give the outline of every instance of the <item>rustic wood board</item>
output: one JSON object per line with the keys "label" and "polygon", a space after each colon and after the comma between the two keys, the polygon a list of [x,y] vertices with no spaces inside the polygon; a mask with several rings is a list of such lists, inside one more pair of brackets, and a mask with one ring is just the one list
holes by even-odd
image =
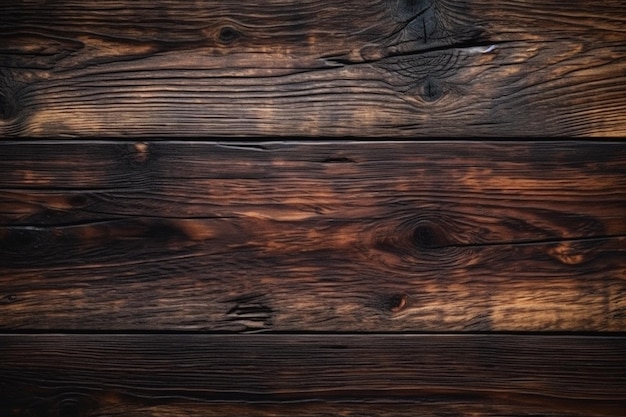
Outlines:
{"label": "rustic wood board", "polygon": [[554,142],[347,142],[226,144],[203,142],[36,142],[0,142],[0,328],[5,330],[164,331],[490,331],[626,331],[626,143]]}
{"label": "rustic wood board", "polygon": [[626,337],[531,336],[515,335],[188,335],[175,334],[125,335],[76,335],[0,335],[0,410],[4,416],[15,415],[59,415],[136,416],[291,415],[314,416],[405,416],[479,415],[622,416],[626,400]]}
{"label": "rustic wood board", "polygon": [[31,1],[19,0],[0,3],[0,137],[60,137],[241,136],[477,136],[626,136],[626,6],[622,0],[581,1],[540,0],[350,0],[337,3],[323,0],[267,0],[259,3],[207,0]]}

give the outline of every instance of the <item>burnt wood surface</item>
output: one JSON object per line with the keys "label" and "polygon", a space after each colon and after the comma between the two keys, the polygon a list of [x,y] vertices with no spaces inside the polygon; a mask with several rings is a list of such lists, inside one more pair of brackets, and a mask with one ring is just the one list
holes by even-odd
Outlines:
{"label": "burnt wood surface", "polygon": [[0,415],[15,416],[347,416],[621,416],[626,406],[626,256],[626,143],[590,141],[248,142],[164,141],[2,141],[0,149]]}
{"label": "burnt wood surface", "polygon": [[202,142],[115,142],[79,143],[69,141],[54,143],[1,143],[0,178],[0,329],[56,330],[351,331],[626,331],[626,143],[522,142],[433,142],[355,143],[342,142],[226,144]]}
{"label": "burnt wood surface", "polygon": [[161,139],[141,141],[7,140],[0,142],[0,413],[12,417],[287,416],[322,417],[477,416],[622,416],[626,405],[626,142],[579,141],[249,142],[166,141]]}
{"label": "burnt wood surface", "polygon": [[42,137],[205,136],[435,136],[558,136],[622,136],[626,134],[626,10],[623,0],[582,1],[404,0],[351,0],[333,3],[326,0],[268,0],[260,2],[160,0],[106,1],[87,0],[29,1],[21,0],[0,2],[0,137]]}
{"label": "burnt wood surface", "polygon": [[613,139],[626,136],[626,6],[623,1],[363,0],[270,0],[259,2],[163,0],[0,1],[0,417],[280,417],[623,416],[626,409],[626,142]]}
{"label": "burnt wood surface", "polygon": [[24,415],[40,415],[42,409],[55,416],[91,415],[96,416],[200,416],[204,415],[401,416],[483,415],[498,416],[546,415],[553,416],[622,416],[626,402],[626,337],[523,336],[519,335],[160,335],[119,335],[0,335],[0,374],[0,409],[6,417],[18,409]]}

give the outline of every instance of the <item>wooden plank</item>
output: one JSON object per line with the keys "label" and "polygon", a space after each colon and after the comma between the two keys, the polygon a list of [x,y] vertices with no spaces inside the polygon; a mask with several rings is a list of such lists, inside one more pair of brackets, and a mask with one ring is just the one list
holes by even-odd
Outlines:
{"label": "wooden plank", "polygon": [[488,0],[349,0],[338,3],[321,0],[268,0],[260,4],[225,1],[144,0],[35,2],[22,0],[0,3],[0,137],[183,136],[347,136],[396,137],[468,135],[519,136],[542,135],[626,136],[626,30],[626,5],[620,0],[574,1],[513,0],[505,3]]}
{"label": "wooden plank", "polygon": [[626,331],[626,143],[560,142],[401,142],[391,145],[379,142],[263,143],[232,144],[177,142],[36,142],[0,144],[0,289],[0,325],[1,329],[294,331]]}
{"label": "wooden plank", "polygon": [[[615,406],[590,405],[585,402],[558,405],[548,404],[544,401],[527,401],[520,404],[514,404],[510,401],[496,401],[485,404],[475,401],[459,399],[445,399],[435,398],[424,403],[360,403],[356,402],[340,403],[323,403],[313,402],[291,403],[255,403],[251,404],[235,403],[202,403],[186,401],[182,399],[170,400],[156,400],[151,403],[147,398],[137,404],[121,396],[106,399],[94,405],[89,398],[78,393],[73,393],[59,406],[52,408],[50,412],[65,412],[71,416],[86,410],[94,410],[98,417],[236,417],[244,416],[255,417],[411,417],[419,416],[428,417],[454,416],[459,417],[487,416],[502,417],[526,417],[533,415],[555,417],[590,417],[613,416],[621,417],[623,413]],[[32,412],[33,407],[17,406],[15,412],[27,409],[32,417],[41,417],[51,415],[41,409]]]}
{"label": "wooden plank", "polygon": [[302,416],[339,415],[364,415],[385,416],[412,415],[422,411],[427,415],[470,415],[476,410],[485,415],[526,415],[531,411],[539,415],[570,416],[621,416],[626,402],[626,339],[622,337],[489,335],[194,335],[176,334],[124,335],[11,335],[0,335],[0,409],[3,415],[124,415],[141,416],[164,415],[240,415],[235,413],[253,409],[252,415],[287,415],[288,411]]}

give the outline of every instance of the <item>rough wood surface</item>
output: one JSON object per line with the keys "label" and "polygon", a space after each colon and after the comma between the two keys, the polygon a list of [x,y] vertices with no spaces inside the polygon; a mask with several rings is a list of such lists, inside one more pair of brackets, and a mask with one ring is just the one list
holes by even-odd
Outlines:
{"label": "rough wood surface", "polygon": [[0,137],[184,136],[215,135],[359,136],[542,135],[625,136],[626,128],[626,8],[622,0],[581,1],[491,0],[351,0],[338,3],[325,0],[269,0],[259,3],[207,0],[44,1],[5,1],[0,4]]}
{"label": "rough wood surface", "polygon": [[528,142],[448,142],[286,143],[225,144],[186,142],[114,142],[78,143],[70,141],[54,143],[0,143],[0,329],[283,331],[626,331],[626,143]]}
{"label": "rough wood surface", "polygon": [[413,416],[471,415],[478,410],[480,415],[621,416],[626,405],[626,340],[622,337],[590,337],[490,335],[186,335],[0,335],[0,410],[3,416],[62,416],[85,415],[95,416],[222,415],[279,415],[326,416],[330,415]]}

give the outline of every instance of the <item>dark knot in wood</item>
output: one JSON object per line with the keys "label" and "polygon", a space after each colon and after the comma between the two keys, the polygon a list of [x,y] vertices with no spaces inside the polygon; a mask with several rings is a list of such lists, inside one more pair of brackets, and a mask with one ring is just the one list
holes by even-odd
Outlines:
{"label": "dark knot in wood", "polygon": [[77,208],[85,207],[88,203],[89,201],[87,197],[81,194],[76,194],[78,195],[73,195],[69,197],[68,198],[68,202],[72,207]]}
{"label": "dark knot in wood", "polygon": [[11,75],[8,71],[0,71],[0,120],[8,120],[16,118],[20,110],[21,106],[19,102],[17,91],[19,84],[14,81]]}
{"label": "dark knot in wood", "polygon": [[418,224],[413,231],[412,241],[415,246],[422,249],[435,249],[444,247],[449,244],[445,234],[441,228],[435,224],[427,221],[423,221]]}
{"label": "dark knot in wood", "polygon": [[234,28],[229,26],[225,26],[220,30],[219,35],[219,41],[225,44],[228,44],[233,42],[241,36],[240,32]]}
{"label": "dark knot in wood", "polygon": [[18,301],[18,299],[17,295],[13,294],[8,294],[10,295],[7,295],[0,300],[0,304],[10,304]]}
{"label": "dark knot in wood", "polygon": [[422,88],[422,96],[425,101],[429,102],[433,102],[439,99],[443,96],[443,87],[439,81],[429,76],[424,82]]}
{"label": "dark knot in wood", "polygon": [[9,119],[11,115],[12,111],[12,107],[10,101],[7,96],[4,92],[0,91],[0,119]]}
{"label": "dark knot in wood", "polygon": [[406,307],[407,301],[407,294],[395,294],[388,297],[387,302],[387,306],[389,310],[393,313],[398,313]]}

